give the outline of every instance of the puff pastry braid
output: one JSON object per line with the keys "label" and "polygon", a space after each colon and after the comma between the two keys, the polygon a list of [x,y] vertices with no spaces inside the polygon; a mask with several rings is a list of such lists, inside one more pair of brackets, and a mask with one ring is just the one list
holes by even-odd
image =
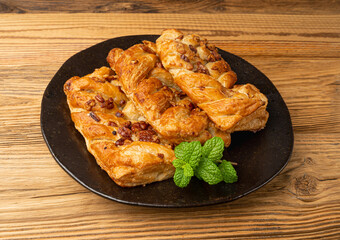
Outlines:
{"label": "puff pastry braid", "polygon": [[164,69],[159,59],[156,55],[156,44],[144,40],[143,44],[137,44],[124,51],[124,50],[117,48],[111,50],[107,58],[110,65],[116,72],[122,85],[123,90],[139,111],[160,135],[172,142],[177,144],[184,141],[193,141],[197,140],[203,143],[213,136],[220,136],[225,142],[226,147],[230,144],[230,134],[222,132],[218,129],[208,120],[207,115],[193,104],[190,99],[186,97],[174,82],[170,73]]}
{"label": "puff pastry braid", "polygon": [[216,47],[203,40],[197,35],[185,35],[180,31],[174,29],[164,30],[160,37],[156,40],[157,52],[163,65],[172,75],[176,84],[187,94],[194,103],[203,110],[216,125],[220,130],[232,132],[248,130],[257,131],[265,127],[269,114],[266,110],[268,100],[253,84],[248,84],[241,86],[233,86],[236,81],[236,74],[230,68],[227,62],[224,61],[218,53]]}
{"label": "puff pastry braid", "polygon": [[214,136],[220,137],[224,140],[226,148],[230,143],[230,132],[248,130],[255,131],[262,129],[266,123],[269,115],[266,109],[268,100],[253,84],[234,85],[237,79],[236,75],[231,69],[228,63],[221,58],[215,47],[197,35],[185,35],[176,29],[164,30],[156,44],[145,40],[142,44],[137,44],[124,51],[118,48],[112,49],[108,55],[107,60],[113,70],[103,67],[84,77],[73,77],[65,83],[64,88],[73,121],[77,130],[83,135],[89,152],[93,155],[98,163],[118,185],[125,187],[131,187],[164,180],[173,176],[175,170],[171,162],[176,158],[173,149],[176,144],[185,141],[198,141],[202,143]]}
{"label": "puff pastry braid", "polygon": [[120,84],[117,79],[112,70],[106,67],[98,68],[93,73],[83,77],[74,77],[68,80],[64,86],[64,91],[67,97],[67,101],[71,112],[71,116],[77,130],[84,136],[88,150],[95,158],[97,162],[119,186],[130,187],[167,179],[173,176],[174,172],[174,168],[171,163],[175,157],[174,152],[168,142],[156,133],[149,124],[140,120],[141,118],[134,106],[120,90]]}

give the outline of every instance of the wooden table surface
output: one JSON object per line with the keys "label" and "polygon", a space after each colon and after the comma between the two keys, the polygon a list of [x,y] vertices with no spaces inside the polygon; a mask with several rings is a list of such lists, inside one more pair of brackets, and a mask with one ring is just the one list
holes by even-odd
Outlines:
{"label": "wooden table surface", "polygon": [[[340,2],[336,0],[314,1],[191,1],[120,1],[116,3],[102,0],[94,1],[47,1],[9,0],[0,2],[0,136],[0,239],[217,239],[260,239],[269,238],[292,239],[340,239],[340,39]],[[282,95],[290,111],[294,128],[295,142],[293,154],[286,168],[266,186],[234,202],[204,207],[177,209],[167,209],[132,206],[118,203],[105,199],[85,189],[60,168],[51,155],[42,137],[40,129],[40,106],[44,89],[64,61],[77,52],[101,41],[120,36],[138,34],[159,34],[165,28],[177,28],[187,32],[194,32],[205,36],[219,47],[242,57],[254,65],[270,78]]]}

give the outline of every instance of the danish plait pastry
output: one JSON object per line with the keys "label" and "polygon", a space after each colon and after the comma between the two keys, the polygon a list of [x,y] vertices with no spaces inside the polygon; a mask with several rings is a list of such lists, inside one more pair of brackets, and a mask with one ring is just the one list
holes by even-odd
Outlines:
{"label": "danish plait pastry", "polygon": [[83,77],[74,77],[68,80],[64,86],[64,90],[71,113],[71,117],[77,130],[84,136],[87,148],[95,158],[97,162],[119,186],[130,187],[167,179],[173,176],[174,168],[171,163],[175,157],[171,144],[156,133],[148,123],[139,120],[141,117],[131,103],[120,89],[120,84],[117,79],[112,70],[106,67],[98,68],[93,73]]}
{"label": "danish plait pastry", "polygon": [[132,46],[126,50],[116,48],[111,50],[108,55],[107,60],[113,70],[107,67],[103,67],[84,77],[73,77],[65,83],[64,88],[73,121],[77,130],[83,135],[88,149],[98,163],[118,185],[125,187],[144,185],[152,182],[164,180],[173,176],[175,170],[171,162],[175,159],[174,147],[181,142],[198,141],[202,143],[215,136],[221,137],[227,147],[231,142],[230,133],[236,131],[258,131],[264,127],[269,116],[266,108],[268,100],[253,84],[235,85],[237,78],[227,62],[222,59],[215,47],[197,35],[185,35],[177,30],[165,30],[157,41],[157,45],[148,41]]}
{"label": "danish plait pastry", "polygon": [[160,37],[156,40],[157,52],[163,65],[172,75],[176,84],[185,92],[194,103],[203,110],[216,125],[220,130],[232,132],[248,130],[257,131],[264,128],[269,115],[266,108],[268,102],[266,97],[254,86],[250,84],[243,86],[233,86],[236,81],[236,74],[230,68],[227,62],[224,61],[218,53],[216,47],[203,40],[197,35],[185,35],[180,31],[174,29],[164,30]]}
{"label": "danish plait pastry", "polygon": [[214,136],[220,135],[224,140],[227,147],[230,143],[230,134],[222,132],[215,128],[213,124],[209,122],[207,115],[193,104],[189,98],[183,99],[185,96],[174,82],[170,73],[164,69],[155,53],[156,47],[154,43],[144,41],[143,44],[137,44],[124,51],[116,48],[111,50],[107,58],[110,65],[116,72],[122,85],[123,90],[139,111],[158,133],[171,142],[178,144],[184,141],[199,141],[202,143]]}

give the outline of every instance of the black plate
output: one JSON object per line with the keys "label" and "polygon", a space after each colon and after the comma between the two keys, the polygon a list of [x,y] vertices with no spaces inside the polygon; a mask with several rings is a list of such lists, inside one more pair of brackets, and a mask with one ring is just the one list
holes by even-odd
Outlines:
{"label": "black plate", "polygon": [[81,76],[91,73],[96,67],[107,66],[106,57],[111,49],[117,47],[125,49],[144,40],[156,41],[157,35],[138,35],[136,36],[128,36],[111,39],[98,44],[76,54],[66,61],[58,71],[48,85],[43,96],[41,110],[41,123],[42,133],[51,153],[60,166],[77,181],[86,188],[106,198],[120,202],[137,205],[161,207],[187,207],[208,205],[235,200],[259,188],[270,181],[274,177],[285,167],[291,155],[293,146],[293,131],[289,112],[279,92],[267,77],[253,66],[239,57],[221,50],[219,52],[237,74],[238,78],[238,84],[251,83],[258,87],[267,97],[269,101],[268,109],[270,116],[266,128],[258,133],[244,132],[232,133],[232,143],[225,153],[225,159],[239,163],[236,167],[240,181],[233,184],[222,183],[212,186],[196,179],[192,180],[188,187],[182,189],[175,186],[172,179],[150,184],[144,187],[124,188],[117,186],[97,164],[93,156],[87,151],[83,137],[74,127],[63,90],[63,85],[71,76]]}

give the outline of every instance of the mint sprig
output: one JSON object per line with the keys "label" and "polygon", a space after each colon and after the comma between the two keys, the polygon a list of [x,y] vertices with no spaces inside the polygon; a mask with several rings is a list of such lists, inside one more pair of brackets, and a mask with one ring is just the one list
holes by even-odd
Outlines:
{"label": "mint sprig", "polygon": [[203,148],[199,141],[189,142],[183,142],[175,148],[175,154],[176,158],[173,162],[173,164],[176,169],[174,176],[174,181],[176,185],[182,188],[187,186],[194,175],[199,179],[204,181],[211,185],[216,184],[222,181],[228,183],[232,183],[238,181],[237,173],[231,163],[225,160],[220,160],[223,156],[224,146],[223,140],[219,137],[215,137],[205,142]]}

